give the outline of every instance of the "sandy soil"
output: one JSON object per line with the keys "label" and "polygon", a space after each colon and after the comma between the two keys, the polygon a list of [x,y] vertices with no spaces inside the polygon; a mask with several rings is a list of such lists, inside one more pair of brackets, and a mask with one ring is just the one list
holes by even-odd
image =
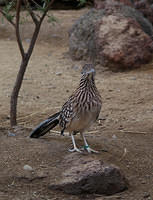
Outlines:
{"label": "sandy soil", "polygon": [[[124,172],[129,181],[130,185],[129,189],[122,193],[107,197],[98,195],[90,195],[76,196],[66,195],[60,192],[55,192],[48,189],[49,184],[56,179],[61,171],[60,164],[65,156],[70,153],[66,150],[71,144],[71,139],[67,136],[63,137],[58,134],[58,128],[48,134],[44,137],[37,140],[28,138],[30,131],[41,121],[60,109],[62,105],[79,83],[81,62],[72,61],[68,54],[68,36],[67,32],[75,20],[87,10],[81,10],[79,11],[54,11],[54,15],[58,18],[58,24],[54,25],[49,24],[45,21],[27,70],[19,97],[18,108],[18,122],[19,126],[14,130],[15,136],[11,136],[9,126],[9,107],[10,95],[16,76],[21,59],[15,39],[13,29],[7,22],[2,20],[0,26],[0,111],[0,199],[5,200],[11,199],[16,200],[45,200],[49,199],[68,200],[89,199],[93,200],[118,199],[134,200],[153,199],[153,63],[144,66],[139,69],[127,72],[118,73],[114,73],[105,70],[97,66],[96,84],[103,98],[103,107],[100,116],[100,120],[91,128],[87,134],[87,138],[92,146],[101,152],[97,156],[105,162],[118,165]],[[25,48],[27,48],[32,30],[32,26],[30,20],[22,25],[23,41]],[[22,167],[27,164],[33,168],[33,172],[27,172]],[[77,135],[77,142],[80,146],[82,143],[81,139]]]}

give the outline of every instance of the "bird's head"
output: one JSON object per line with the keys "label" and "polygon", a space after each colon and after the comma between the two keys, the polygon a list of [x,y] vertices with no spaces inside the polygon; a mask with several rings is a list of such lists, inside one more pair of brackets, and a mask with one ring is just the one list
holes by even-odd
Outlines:
{"label": "bird's head", "polygon": [[95,73],[95,69],[93,65],[94,64],[85,64],[82,69],[81,73],[83,76],[91,78],[94,77]]}

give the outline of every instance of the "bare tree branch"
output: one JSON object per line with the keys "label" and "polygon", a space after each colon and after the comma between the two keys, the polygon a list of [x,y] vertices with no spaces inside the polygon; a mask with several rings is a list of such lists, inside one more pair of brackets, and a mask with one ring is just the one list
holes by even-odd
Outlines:
{"label": "bare tree branch", "polygon": [[[44,21],[43,20],[46,15],[46,14],[50,8],[52,4],[53,4],[55,0],[51,0],[50,3],[49,2],[46,8],[46,10],[45,8],[43,14],[40,18],[40,21]],[[34,0],[30,0],[36,5],[37,5],[37,8],[38,6],[41,10],[42,7]],[[28,0],[26,0],[26,1],[27,1]]]}
{"label": "bare tree branch", "polygon": [[37,38],[41,25],[43,20],[52,4],[53,4],[54,0],[52,0],[48,5],[45,10],[43,14],[37,24],[33,34],[29,48],[27,52],[27,56],[31,55],[32,52]]}
{"label": "bare tree branch", "polygon": [[48,5],[46,9],[46,12],[48,12],[48,11],[51,7],[51,6],[54,2],[56,0],[51,0],[51,1]]}
{"label": "bare tree branch", "polygon": [[23,59],[24,59],[25,54],[21,39],[20,35],[19,26],[20,20],[20,16],[21,2],[23,0],[17,0],[16,13],[16,36],[18,45]]}
{"label": "bare tree branch", "polygon": [[6,18],[9,23],[11,23],[15,28],[15,23],[11,20],[7,18],[5,13],[0,7],[0,13]]}
{"label": "bare tree branch", "polygon": [[44,11],[44,12],[40,20],[41,23],[49,10],[51,6],[54,2],[56,0],[51,0],[50,2]]}
{"label": "bare tree branch", "polygon": [[41,8],[41,7],[35,0],[31,0],[37,7]]}
{"label": "bare tree branch", "polygon": [[31,56],[35,43],[37,39],[37,35],[38,36],[41,24],[39,23],[35,28],[34,33],[33,33],[31,41],[27,52],[26,55],[28,58]]}
{"label": "bare tree branch", "polygon": [[24,0],[26,7],[26,8],[28,11],[32,19],[36,26],[38,24],[38,20],[35,14],[32,10],[31,8],[28,0]]}

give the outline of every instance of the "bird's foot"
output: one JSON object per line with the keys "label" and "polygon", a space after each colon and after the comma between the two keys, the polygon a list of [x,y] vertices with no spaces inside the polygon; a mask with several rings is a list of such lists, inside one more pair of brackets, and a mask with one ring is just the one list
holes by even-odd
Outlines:
{"label": "bird's foot", "polygon": [[82,151],[76,147],[72,148],[74,149],[69,149],[69,152],[77,152],[82,153]]}
{"label": "bird's foot", "polygon": [[93,149],[88,146],[84,146],[84,150],[87,150],[88,153],[99,153],[99,152]]}

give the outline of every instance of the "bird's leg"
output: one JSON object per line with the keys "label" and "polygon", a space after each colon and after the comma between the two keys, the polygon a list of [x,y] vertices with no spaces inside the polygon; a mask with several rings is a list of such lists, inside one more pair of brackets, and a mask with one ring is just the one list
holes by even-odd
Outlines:
{"label": "bird's leg", "polygon": [[71,133],[71,136],[73,145],[73,149],[69,149],[70,152],[80,152],[81,154],[81,150],[78,149],[76,145],[73,133]]}
{"label": "bird's leg", "polygon": [[95,153],[99,153],[99,152],[91,148],[90,148],[84,135],[82,134],[84,133],[80,133],[82,138],[84,142],[84,149],[88,151],[88,153],[93,153],[91,152]]}

